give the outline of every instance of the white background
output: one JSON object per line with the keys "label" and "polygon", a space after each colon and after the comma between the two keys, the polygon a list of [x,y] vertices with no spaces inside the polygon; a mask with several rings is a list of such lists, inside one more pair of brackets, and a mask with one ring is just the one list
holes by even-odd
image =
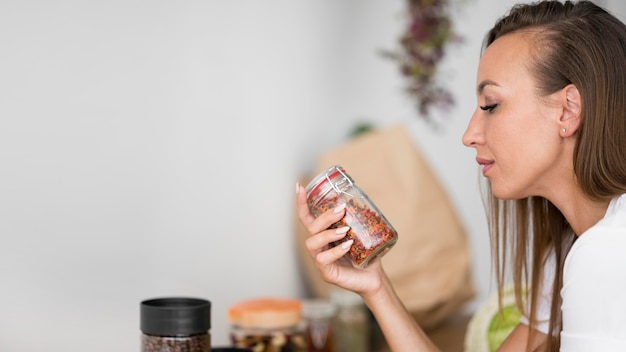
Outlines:
{"label": "white background", "polygon": [[[213,302],[213,345],[228,344],[226,310],[235,301],[253,296],[306,296],[293,245],[294,182],[310,170],[318,154],[343,142],[355,124],[366,121],[380,127],[405,124],[448,192],[471,239],[474,279],[479,292],[470,309],[491,293],[489,250],[484,213],[478,190],[478,173],[473,151],[462,146],[460,138],[475,106],[475,74],[483,34],[514,1],[466,0],[454,11],[456,29],[466,41],[450,48],[440,72],[458,102],[450,112],[434,112],[443,128],[437,133],[419,119],[395,63],[381,57],[379,50],[397,49],[397,40],[403,29],[405,0],[291,1],[287,0],[173,1],[0,1],[0,351],[139,351],[139,301],[148,298],[171,295],[201,296]],[[619,15],[626,14],[626,6],[615,0],[605,3]]]}

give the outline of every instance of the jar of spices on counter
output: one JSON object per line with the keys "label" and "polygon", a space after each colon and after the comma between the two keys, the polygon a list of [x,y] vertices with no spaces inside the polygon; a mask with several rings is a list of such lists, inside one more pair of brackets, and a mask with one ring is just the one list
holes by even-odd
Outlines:
{"label": "jar of spices on counter", "polygon": [[338,352],[344,351],[357,352],[366,352],[370,351],[370,330],[368,313],[361,297],[357,294],[353,292],[337,288],[330,292],[330,300],[336,309],[335,318],[333,322],[334,346],[334,350]]}
{"label": "jar of spices on counter", "polygon": [[302,305],[303,319],[305,323],[305,335],[307,343],[308,352],[335,352],[334,346],[333,325],[333,321],[336,309],[334,305],[329,300],[321,298],[309,299],[303,300]]}
{"label": "jar of spices on counter", "polygon": [[142,352],[211,352],[210,326],[210,313],[211,305],[209,301],[203,299],[179,297],[159,298],[142,301],[140,305],[140,328],[142,335],[141,348]]}
{"label": "jar of spices on counter", "polygon": [[344,238],[331,244],[335,246],[349,240],[354,241],[347,255],[351,260],[354,266],[364,268],[376,258],[385,254],[397,241],[397,232],[382,213],[361,189],[356,185],[352,179],[340,165],[334,165],[316,177],[306,186],[307,202],[312,214],[316,217],[328,210],[343,204],[346,206],[345,215],[340,221],[332,225],[332,228],[336,228],[348,226],[349,230]]}
{"label": "jar of spices on counter", "polygon": [[230,332],[232,347],[247,348],[255,352],[307,352],[307,348],[304,331],[304,325],[302,321],[302,306],[300,300],[283,298],[255,298],[235,303],[228,311],[228,320],[231,325]]}

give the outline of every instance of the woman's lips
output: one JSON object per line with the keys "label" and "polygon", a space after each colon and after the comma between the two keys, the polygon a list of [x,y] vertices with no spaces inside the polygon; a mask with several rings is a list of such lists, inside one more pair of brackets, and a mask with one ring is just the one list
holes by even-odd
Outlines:
{"label": "woman's lips", "polygon": [[483,176],[486,176],[487,173],[492,166],[493,166],[494,162],[490,160],[480,158],[476,158],[477,163],[483,167],[482,170]]}

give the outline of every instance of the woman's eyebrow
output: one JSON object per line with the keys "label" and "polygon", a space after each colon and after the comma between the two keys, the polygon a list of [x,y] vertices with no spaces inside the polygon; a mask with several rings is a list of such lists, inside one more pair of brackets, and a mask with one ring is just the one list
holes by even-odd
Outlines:
{"label": "woman's eyebrow", "polygon": [[480,82],[477,87],[477,91],[478,95],[480,95],[482,94],[485,87],[489,85],[499,86],[495,81],[489,80],[485,80],[481,82]]}

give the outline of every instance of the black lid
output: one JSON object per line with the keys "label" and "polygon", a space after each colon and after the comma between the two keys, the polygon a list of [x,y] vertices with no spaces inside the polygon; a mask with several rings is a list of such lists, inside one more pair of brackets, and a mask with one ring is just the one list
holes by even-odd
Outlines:
{"label": "black lid", "polygon": [[210,313],[211,303],[207,300],[194,298],[176,297],[170,297],[168,298],[159,298],[142,301],[140,307],[140,328],[143,333],[151,335],[164,336],[187,336],[209,332],[210,326]]}

